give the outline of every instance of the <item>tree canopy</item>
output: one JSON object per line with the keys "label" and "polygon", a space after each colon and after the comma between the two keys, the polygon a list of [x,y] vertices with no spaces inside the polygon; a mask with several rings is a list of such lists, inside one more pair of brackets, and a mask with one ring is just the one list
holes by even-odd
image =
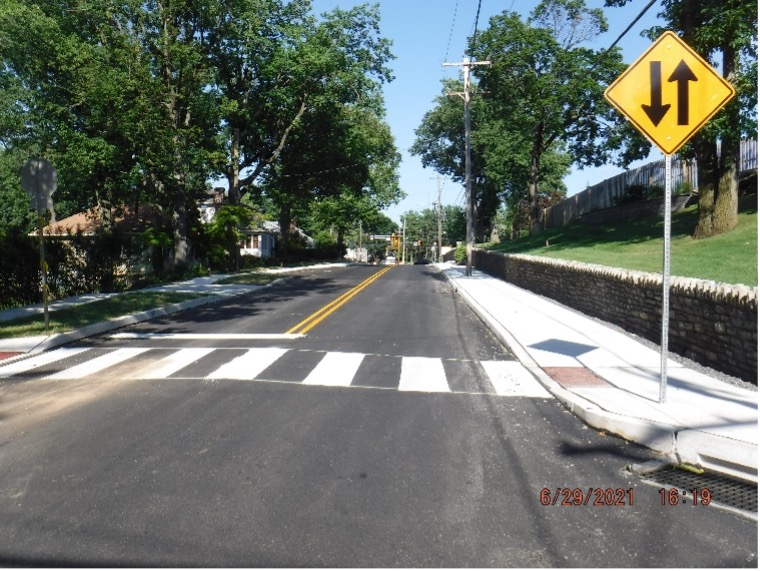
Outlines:
{"label": "tree canopy", "polygon": [[[106,0],[94,3],[87,0],[7,0],[0,8],[0,172],[10,172],[32,156],[46,157],[59,171],[58,209],[64,215],[98,204],[105,218],[113,205],[150,202],[171,219],[170,227],[159,229],[172,236],[172,261],[177,267],[192,261],[191,243],[198,220],[197,204],[211,180],[226,177],[228,201],[235,206],[247,192],[271,194],[270,201],[286,210],[296,203],[350,192],[381,207],[401,198],[395,174],[399,159],[384,114],[381,85],[393,78],[387,64],[391,61],[390,42],[379,34],[379,8],[364,5],[314,16],[310,0]],[[18,194],[18,188],[1,190]]]}
{"label": "tree canopy", "polygon": [[[598,52],[583,46],[608,28],[601,10],[588,9],[583,0],[543,0],[525,21],[515,12],[506,11],[491,18],[489,26],[470,40],[472,55],[476,60],[490,60],[492,65],[475,67],[473,72],[482,95],[473,100],[473,161],[481,178],[479,198],[492,197],[485,212],[490,218],[496,213],[501,199],[516,208],[527,202],[530,224],[535,230],[541,226],[540,208],[550,200],[565,194],[561,180],[573,163],[580,166],[598,166],[610,161],[625,165],[648,154],[649,144],[606,104],[603,98],[604,88],[624,69],[619,50]],[[455,177],[461,177],[463,149],[461,130],[461,112],[442,96],[435,109],[427,114],[418,130],[413,152],[422,156],[423,162]],[[444,88],[449,91],[456,84],[450,83]]]}
{"label": "tree canopy", "polygon": [[[757,138],[757,102],[758,88],[757,65],[757,40],[758,6],[754,0],[664,0],[659,15],[666,23],[665,28],[656,27],[649,30],[647,34],[654,41],[666,28],[675,31],[696,51],[717,69],[722,71],[723,77],[733,85],[738,95],[697,134],[681,152],[681,156],[697,158],[699,189],[699,222],[693,235],[699,239],[729,231],[738,223],[739,147],[741,138]],[[606,0],[606,6],[623,6],[631,0]]]}

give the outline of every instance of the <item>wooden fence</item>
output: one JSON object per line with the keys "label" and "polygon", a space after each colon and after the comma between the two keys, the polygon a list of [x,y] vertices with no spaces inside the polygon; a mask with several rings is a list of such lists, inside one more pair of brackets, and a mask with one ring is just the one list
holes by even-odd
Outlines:
{"label": "wooden fence", "polygon": [[[665,160],[661,159],[634,169],[629,170],[590,187],[544,210],[544,224],[546,228],[563,226],[578,219],[583,215],[593,211],[615,206],[619,198],[625,195],[627,188],[634,185],[641,185],[647,188],[656,187],[665,188]],[[697,166],[694,160],[686,161],[675,158],[671,161],[672,173],[672,187],[674,192],[683,184],[687,184],[693,189],[697,189]],[[740,173],[746,173],[757,169],[757,140],[744,140],[740,147]]]}

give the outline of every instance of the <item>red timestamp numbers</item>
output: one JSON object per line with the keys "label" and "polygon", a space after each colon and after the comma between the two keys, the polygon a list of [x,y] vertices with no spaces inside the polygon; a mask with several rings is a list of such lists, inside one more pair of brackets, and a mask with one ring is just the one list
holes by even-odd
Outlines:
{"label": "red timestamp numbers", "polygon": [[633,506],[634,500],[634,489],[612,488],[565,488],[548,489],[544,488],[540,491],[539,500],[542,506]]}
{"label": "red timestamp numbers", "polygon": [[689,504],[695,506],[709,506],[712,500],[712,492],[707,488],[696,488],[689,490],[683,490],[675,488],[659,488],[660,500],[660,505],[665,506],[672,506],[685,505]]}

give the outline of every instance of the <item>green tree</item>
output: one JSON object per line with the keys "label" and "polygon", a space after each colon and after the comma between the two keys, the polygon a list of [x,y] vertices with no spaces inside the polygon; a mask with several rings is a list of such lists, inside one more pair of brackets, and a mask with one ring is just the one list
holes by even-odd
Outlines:
{"label": "green tree", "polygon": [[0,210],[0,233],[4,231],[9,230],[25,233],[32,231],[36,226],[36,217],[34,212],[31,208],[31,202],[29,197],[22,189],[19,175],[23,162],[17,153],[4,149],[0,145],[0,202],[2,206]]}
{"label": "green tree", "polygon": [[203,194],[210,169],[208,164],[209,154],[214,150],[212,133],[216,133],[218,117],[210,88],[213,83],[212,65],[207,56],[212,25],[211,11],[220,4],[213,0],[163,2],[158,0],[141,3],[137,23],[152,81],[146,81],[149,91],[146,103],[152,103],[152,109],[143,109],[143,118],[148,120],[152,133],[145,146],[149,186],[155,202],[171,213],[173,242],[173,265],[180,269],[191,261],[189,237],[191,227],[198,214],[196,200]]}
{"label": "green tree", "polygon": [[[421,123],[415,131],[415,140],[410,150],[412,154],[420,156],[423,166],[434,168],[437,172],[450,176],[453,180],[465,184],[465,165],[464,161],[465,141],[462,102],[459,98],[450,96],[463,90],[462,81],[450,80],[443,82],[443,94],[435,99],[436,106],[424,116]],[[500,198],[510,186],[509,176],[501,176],[496,164],[488,160],[500,160],[498,153],[489,153],[491,141],[488,136],[493,117],[487,98],[476,96],[471,102],[472,132],[471,142],[472,156],[473,217],[476,237],[483,238],[490,230],[490,222],[499,204]]]}
{"label": "green tree", "polygon": [[466,231],[466,226],[465,211],[463,207],[454,205],[445,205],[443,208],[443,233],[444,243],[454,247],[458,241],[465,241]]}
{"label": "green tree", "polygon": [[[60,172],[56,204],[68,213],[99,205],[106,233],[110,227],[109,213],[115,205],[148,202],[159,208],[152,236],[171,235],[174,264],[180,268],[192,260],[191,245],[198,220],[197,199],[203,195],[208,179],[221,174],[227,176],[229,200],[236,205],[250,188],[258,201],[267,190],[267,201],[308,211],[311,199],[344,193],[369,194],[380,208],[399,196],[395,172],[399,159],[382,113],[381,83],[391,80],[389,42],[379,36],[379,9],[362,6],[346,11],[336,10],[317,19],[310,15],[310,0],[66,0],[6,0],[0,7],[0,172],[35,155],[50,159]],[[335,173],[317,180],[304,180],[303,175],[319,171]],[[313,143],[327,136],[323,150]]]}
{"label": "green tree", "polygon": [[[286,142],[278,151],[277,160],[262,178],[265,191],[279,206],[281,231],[289,228],[294,213],[305,216],[312,201],[330,197],[367,194],[379,210],[401,198],[396,171],[400,159],[389,128],[385,122],[380,86],[392,78],[386,66],[391,57],[387,40],[378,37],[379,9],[361,6],[347,11],[337,10],[324,15],[310,43],[306,46],[303,58],[317,66],[311,76],[320,79],[303,100],[304,110]],[[283,234],[282,246],[287,250],[287,235]],[[344,199],[341,209],[348,204]]]}
{"label": "green tree", "polygon": [[[723,77],[737,89],[737,97],[692,139],[680,154],[685,157],[695,157],[698,165],[699,195],[699,220],[694,232],[694,238],[705,238],[732,230],[738,222],[739,150],[741,138],[757,138],[757,38],[758,10],[757,3],[751,0],[663,0],[663,10],[658,14],[666,23],[665,29],[674,30],[696,51],[706,60],[722,71]],[[606,6],[623,6],[630,0],[606,0]],[[653,40],[665,30],[657,26],[647,33]]]}
{"label": "green tree", "polygon": [[210,2],[129,2],[73,0],[65,4],[51,0],[21,2],[10,0],[0,8],[0,50],[2,82],[11,88],[11,95],[2,99],[0,132],[5,146],[27,155],[47,156],[59,171],[59,188],[55,201],[79,211],[98,204],[105,233],[111,230],[110,214],[115,204],[136,204],[144,197],[171,213],[175,263],[182,266],[188,259],[188,229],[195,191],[203,189],[208,174],[205,163],[206,132],[216,130],[216,121],[207,111],[214,108],[208,95],[208,68],[202,56],[207,22],[203,12]]}
{"label": "green tree", "polygon": [[642,137],[632,135],[631,139],[621,139],[619,132],[626,129],[624,121],[612,114],[603,99],[603,90],[622,70],[619,51],[611,51],[603,55],[583,46],[608,28],[601,10],[588,9],[583,0],[544,0],[535,8],[527,22],[523,22],[518,14],[505,12],[492,18],[488,28],[479,35],[474,43],[474,56],[478,59],[490,59],[493,65],[479,67],[474,70],[483,89],[489,92],[493,110],[501,119],[510,148],[528,148],[530,221],[534,231],[541,228],[539,189],[541,181],[542,159],[548,152],[557,156],[567,152],[571,161],[582,166],[598,166],[607,161],[616,150],[615,146],[627,141],[628,147],[621,157],[625,161],[644,156],[648,147]]}
{"label": "green tree", "polygon": [[411,243],[422,241],[425,247],[429,248],[432,243],[437,242],[437,214],[435,210],[431,209],[425,209],[420,212],[410,211],[404,214],[406,240],[408,244]]}
{"label": "green tree", "polygon": [[52,1],[24,2],[9,0],[0,10],[0,59],[3,63],[0,82],[8,87],[0,103],[0,139],[6,148],[23,157],[45,156],[56,166],[59,174],[59,190],[55,197],[58,204],[69,204],[72,210],[81,210],[97,203],[105,206],[113,192],[128,186],[135,162],[128,145],[124,144],[121,125],[127,120],[121,113],[130,97],[131,82],[116,61],[119,54],[111,33],[115,26],[101,26],[97,15],[86,12],[81,2],[75,2],[67,9]]}
{"label": "green tree", "polygon": [[211,17],[214,24],[209,35],[209,57],[215,73],[215,92],[218,98],[222,125],[219,135],[216,167],[228,180],[228,199],[236,205],[267,168],[276,161],[289,136],[307,109],[309,98],[323,78],[309,54],[316,27],[316,20],[310,14],[310,0],[226,0],[215,5]]}

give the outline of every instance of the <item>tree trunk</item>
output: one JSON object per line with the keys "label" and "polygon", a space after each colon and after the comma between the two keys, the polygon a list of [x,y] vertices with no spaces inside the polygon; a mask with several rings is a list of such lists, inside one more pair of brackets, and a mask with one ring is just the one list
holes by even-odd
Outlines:
{"label": "tree trunk", "polygon": [[536,129],[534,136],[533,148],[531,153],[530,182],[529,191],[530,211],[530,230],[531,234],[537,234],[543,231],[543,224],[539,204],[538,195],[540,171],[540,166],[541,150],[543,138],[543,126],[539,124]]}
{"label": "tree trunk", "polygon": [[[740,148],[740,139],[738,135],[726,132],[722,138],[719,166],[719,178],[716,190],[714,221],[713,230],[715,234],[725,233],[733,229],[738,223],[738,175]],[[730,83],[735,83],[735,69],[737,56],[734,48],[726,44],[723,48],[723,64],[724,76]],[[730,124],[739,125],[739,107],[734,101],[723,112],[730,114]]]}
{"label": "tree trunk", "polygon": [[187,221],[187,208],[184,189],[175,189],[176,197],[172,219],[174,245],[173,268],[182,270],[187,267],[189,263],[189,251]]}
{"label": "tree trunk", "polygon": [[738,223],[738,182],[736,161],[729,168],[721,169],[721,175],[717,188],[713,221],[713,234],[716,235],[727,232],[735,228]]}
{"label": "tree trunk", "polygon": [[538,197],[539,173],[539,167],[538,163],[539,159],[538,154],[534,152],[531,158],[531,175],[529,189],[529,202],[530,230],[531,234],[538,234],[543,230],[543,226],[540,213]]}
{"label": "tree trunk", "polygon": [[283,204],[280,210],[279,225],[280,223],[280,245],[278,249],[281,258],[286,258],[289,252],[290,236],[290,226],[292,218],[291,208],[290,204]]}
{"label": "tree trunk", "polygon": [[232,130],[231,153],[231,160],[230,169],[228,173],[228,199],[231,205],[239,205],[241,196],[240,189],[240,129],[236,127]]}
{"label": "tree trunk", "polygon": [[693,234],[694,239],[702,239],[711,237],[713,233],[715,202],[715,192],[718,166],[717,147],[714,141],[707,141],[698,135],[694,140],[694,144],[697,154],[697,171],[699,200],[698,205],[699,219]]}

